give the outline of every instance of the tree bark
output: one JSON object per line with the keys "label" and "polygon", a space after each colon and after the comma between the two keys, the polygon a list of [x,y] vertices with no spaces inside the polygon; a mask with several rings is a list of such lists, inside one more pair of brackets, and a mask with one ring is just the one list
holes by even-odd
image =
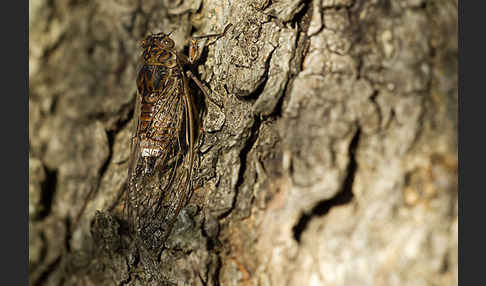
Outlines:
{"label": "tree bark", "polygon": [[[451,0],[266,0],[172,0],[156,1],[113,0],[31,1],[29,7],[29,264],[30,285],[458,285],[457,116],[457,1]],[[232,26],[223,38],[207,40],[197,75],[211,91],[207,97],[198,94],[202,121],[195,162],[194,193],[179,217],[159,261],[151,262],[122,232],[123,220],[117,207],[126,185],[136,91],[136,72],[140,64],[140,40],[152,32],[170,32],[179,50],[187,48],[191,36],[220,32],[230,22]]]}

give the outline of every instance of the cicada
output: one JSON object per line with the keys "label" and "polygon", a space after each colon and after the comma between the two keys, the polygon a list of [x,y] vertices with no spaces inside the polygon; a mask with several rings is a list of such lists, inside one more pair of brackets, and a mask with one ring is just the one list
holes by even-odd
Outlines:
{"label": "cicada", "polygon": [[144,245],[150,249],[160,248],[168,237],[179,213],[190,197],[192,190],[192,177],[195,148],[199,128],[198,109],[188,82],[190,78],[207,95],[203,85],[188,68],[195,63],[200,55],[196,42],[196,38],[219,37],[225,34],[230,25],[227,25],[222,33],[202,36],[192,39],[188,56],[176,51],[174,41],[170,38],[170,34],[159,33],[149,35],[141,42],[142,52],[142,65],[138,73],[136,82],[138,91],[135,112],[135,122],[131,145],[128,180],[124,211],[131,233],[142,239]]}

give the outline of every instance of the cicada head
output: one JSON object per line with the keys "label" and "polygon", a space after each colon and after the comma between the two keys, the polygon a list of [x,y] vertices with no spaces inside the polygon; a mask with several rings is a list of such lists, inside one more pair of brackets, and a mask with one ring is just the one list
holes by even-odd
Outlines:
{"label": "cicada head", "polygon": [[143,58],[145,63],[149,64],[158,63],[162,63],[166,61],[170,58],[173,58],[169,55],[174,54],[174,49],[175,45],[174,41],[170,38],[170,34],[159,33],[155,34],[151,34],[141,41],[141,46],[143,49]]}
{"label": "cicada head", "polygon": [[148,36],[143,40],[141,42],[141,47],[144,49],[150,48],[150,47],[154,48],[169,49],[173,49],[175,45],[174,41],[170,38],[170,34],[158,33],[156,34],[152,34]]}

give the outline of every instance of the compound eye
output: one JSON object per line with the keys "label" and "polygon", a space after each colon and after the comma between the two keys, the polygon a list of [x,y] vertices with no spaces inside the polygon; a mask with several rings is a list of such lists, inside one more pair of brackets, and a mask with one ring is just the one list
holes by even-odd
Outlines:
{"label": "compound eye", "polygon": [[167,37],[164,40],[164,45],[168,48],[173,48],[174,46],[174,41],[171,39]]}

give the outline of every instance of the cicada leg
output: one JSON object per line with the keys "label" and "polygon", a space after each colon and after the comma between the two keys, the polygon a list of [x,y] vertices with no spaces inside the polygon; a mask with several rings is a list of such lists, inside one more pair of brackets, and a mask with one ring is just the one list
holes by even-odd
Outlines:
{"label": "cicada leg", "polygon": [[186,76],[195,82],[199,89],[203,92],[206,97],[209,97],[209,94],[206,89],[207,88],[194,74],[190,71],[186,71]]}
{"label": "cicada leg", "polygon": [[[189,52],[189,56],[182,54],[178,54],[178,57],[183,65],[192,65],[196,63],[199,59],[202,53],[202,50],[198,48],[196,39],[201,39],[205,38],[216,37],[216,40],[225,35],[229,29],[232,25],[230,22],[224,29],[221,33],[203,35],[199,36],[194,36],[190,43]],[[205,86],[190,70],[186,71],[186,76],[194,81],[199,88],[203,92],[205,96],[209,96]]]}
{"label": "cicada leg", "polygon": [[202,53],[202,49],[199,49],[198,45],[197,44],[197,40],[202,39],[216,37],[216,39],[211,43],[207,45],[209,45],[213,43],[218,39],[226,34],[228,30],[232,25],[231,23],[224,28],[223,32],[219,33],[203,35],[199,36],[193,36],[193,37],[190,42],[189,51],[189,55],[188,57],[184,56],[181,57],[184,63],[187,64],[191,64],[191,65],[198,61],[200,58]]}

